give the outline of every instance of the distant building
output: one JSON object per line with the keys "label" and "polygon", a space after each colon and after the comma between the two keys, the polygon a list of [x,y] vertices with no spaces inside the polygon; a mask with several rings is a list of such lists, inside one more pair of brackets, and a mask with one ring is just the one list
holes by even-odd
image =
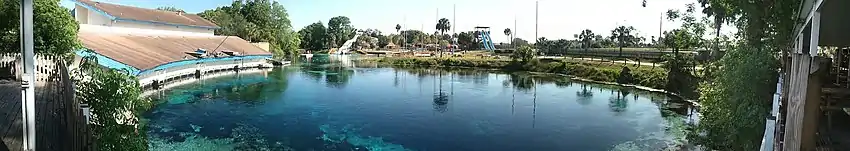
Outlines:
{"label": "distant building", "polygon": [[76,3],[73,14],[80,27],[78,38],[86,48],[75,53],[81,56],[93,56],[97,58],[99,64],[109,68],[127,70],[131,74],[138,77],[142,86],[159,87],[159,83],[166,82],[179,78],[192,77],[199,77],[206,73],[260,66],[270,66],[267,61],[272,55],[269,51],[245,40],[235,36],[215,36],[214,32],[219,26],[195,14],[159,10],[119,5],[88,0],[71,0]]}

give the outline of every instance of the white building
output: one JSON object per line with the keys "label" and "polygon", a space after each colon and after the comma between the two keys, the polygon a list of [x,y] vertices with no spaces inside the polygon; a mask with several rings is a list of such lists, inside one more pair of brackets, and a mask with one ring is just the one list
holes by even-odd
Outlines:
{"label": "white building", "polygon": [[138,77],[142,86],[155,88],[175,80],[183,78],[200,78],[203,74],[225,71],[231,71],[249,67],[270,66],[267,60],[272,56],[270,52],[236,36],[215,36],[214,32],[219,26],[195,14],[180,12],[165,11],[84,0],[72,0],[76,3],[73,13],[75,18],[80,24],[78,38],[87,49],[75,52],[81,56],[92,56],[98,58],[98,63],[106,67],[125,70]]}

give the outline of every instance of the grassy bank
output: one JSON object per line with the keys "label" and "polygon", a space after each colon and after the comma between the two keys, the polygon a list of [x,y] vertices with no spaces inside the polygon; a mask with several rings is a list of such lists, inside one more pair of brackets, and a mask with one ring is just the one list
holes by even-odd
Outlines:
{"label": "grassy bank", "polygon": [[[564,74],[597,81],[612,82],[617,82],[624,65],[620,64],[603,63],[564,59],[549,59],[533,60],[526,63],[520,63],[505,59],[501,59],[470,57],[433,57],[427,58],[405,57],[385,57],[366,60],[390,64],[397,66],[432,66],[455,67],[467,67],[497,69],[508,71],[525,71]],[[665,85],[667,74],[665,70],[659,67],[654,68],[650,67],[628,65],[633,80],[627,84],[639,85],[659,89],[663,89]]]}

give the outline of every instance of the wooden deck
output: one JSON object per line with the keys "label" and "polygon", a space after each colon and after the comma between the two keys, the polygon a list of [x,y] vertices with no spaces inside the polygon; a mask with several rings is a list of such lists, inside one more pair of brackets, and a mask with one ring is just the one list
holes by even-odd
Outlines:
{"label": "wooden deck", "polygon": [[[71,133],[68,129],[67,118],[65,112],[64,103],[61,98],[61,89],[56,89],[62,86],[58,84],[50,84],[36,87],[36,131],[37,135],[36,142],[36,149],[41,150],[70,150],[72,140],[66,140]],[[2,144],[0,144],[0,151],[18,151],[22,150],[22,141],[21,88],[19,84],[7,81],[0,82],[0,136],[2,136]]]}
{"label": "wooden deck", "polygon": [[[75,99],[74,92],[74,86],[66,66],[57,57],[38,57],[39,64],[36,68],[35,103],[35,128],[36,133],[35,144],[36,150],[55,151],[76,151],[95,150],[87,121],[81,110],[79,100]],[[22,110],[22,89],[19,81],[5,80],[0,80],[0,139],[0,151],[22,151],[23,147]],[[15,66],[7,61],[16,55],[0,54],[0,67]],[[15,71],[4,71],[0,73],[8,75],[16,75]]]}

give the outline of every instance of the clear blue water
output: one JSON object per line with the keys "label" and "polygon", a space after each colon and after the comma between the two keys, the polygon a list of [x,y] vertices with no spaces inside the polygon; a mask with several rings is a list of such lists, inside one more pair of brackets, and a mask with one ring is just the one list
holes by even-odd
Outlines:
{"label": "clear blue water", "polygon": [[499,73],[471,70],[455,70],[372,68],[346,68],[334,65],[296,65],[261,73],[226,76],[173,88],[154,98],[162,102],[146,114],[147,129],[151,150],[337,150],[380,150],[481,151],[630,150],[660,150],[686,142],[684,136],[686,116],[692,109],[665,96],[626,88],[574,82],[561,76]]}

